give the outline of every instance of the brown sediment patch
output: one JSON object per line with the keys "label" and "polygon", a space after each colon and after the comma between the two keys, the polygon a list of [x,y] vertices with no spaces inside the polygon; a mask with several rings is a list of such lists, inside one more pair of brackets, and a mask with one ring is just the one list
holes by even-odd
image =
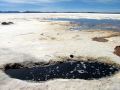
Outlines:
{"label": "brown sediment patch", "polygon": [[104,42],[108,42],[108,40],[104,38],[100,37],[96,37],[92,38],[93,41]]}
{"label": "brown sediment patch", "polygon": [[99,30],[93,29],[94,30],[85,29],[87,30],[82,30],[80,31],[89,32],[95,32],[96,34],[96,32],[108,34],[115,33],[114,31],[103,30]]}
{"label": "brown sediment patch", "polygon": [[111,34],[107,36],[102,37],[104,38],[108,38],[115,37],[119,37],[120,35],[120,33],[118,32]]}
{"label": "brown sediment patch", "polygon": [[118,32],[114,32],[116,33],[113,33],[107,36],[100,37],[96,37],[92,38],[93,41],[104,42],[108,42],[110,40],[107,40],[107,38],[118,37],[120,36],[120,33]]}
{"label": "brown sediment patch", "polygon": [[114,50],[115,50],[114,53],[115,54],[119,56],[120,56],[120,46],[116,46]]}

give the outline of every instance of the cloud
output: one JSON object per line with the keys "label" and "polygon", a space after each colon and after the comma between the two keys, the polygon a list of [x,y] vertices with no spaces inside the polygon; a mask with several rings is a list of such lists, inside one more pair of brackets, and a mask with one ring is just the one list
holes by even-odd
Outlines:
{"label": "cloud", "polygon": [[42,3],[51,3],[60,2],[64,2],[68,1],[66,2],[75,1],[73,2],[77,1],[89,3],[113,3],[120,2],[119,0],[2,0],[0,1],[10,3],[14,3],[21,4],[19,3],[31,4],[29,3],[34,4],[35,4],[39,3],[37,4]]}
{"label": "cloud", "polygon": [[51,3],[60,2],[71,1],[73,0],[1,0],[1,1],[9,3],[27,3],[25,4],[29,3],[27,4],[32,3]]}
{"label": "cloud", "polygon": [[113,3],[120,2],[119,0],[79,0],[79,1],[92,3]]}

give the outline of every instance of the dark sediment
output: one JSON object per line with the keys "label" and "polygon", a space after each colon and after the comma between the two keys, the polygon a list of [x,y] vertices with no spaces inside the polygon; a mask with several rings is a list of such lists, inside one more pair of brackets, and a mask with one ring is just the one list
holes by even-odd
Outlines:
{"label": "dark sediment", "polygon": [[70,60],[72,61],[63,61],[63,62],[61,61],[49,63],[42,62],[38,63],[33,63],[29,66],[28,64],[24,65],[23,65],[19,63],[11,64],[7,64],[4,69],[4,72],[12,78],[14,78],[22,80],[39,81],[45,81],[53,79],[83,79],[88,80],[99,79],[105,77],[110,76],[116,73],[119,69],[117,66],[112,65],[100,62],[86,61],[74,61]]}
{"label": "dark sediment", "polygon": [[15,24],[13,22],[2,22],[1,25],[8,25]]}
{"label": "dark sediment", "polygon": [[108,40],[103,37],[95,37],[91,39],[94,41],[101,42],[108,42]]}

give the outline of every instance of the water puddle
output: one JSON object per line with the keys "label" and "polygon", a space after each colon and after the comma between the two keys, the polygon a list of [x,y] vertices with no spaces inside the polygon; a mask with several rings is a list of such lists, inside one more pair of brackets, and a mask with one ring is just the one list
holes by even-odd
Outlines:
{"label": "water puddle", "polygon": [[75,23],[77,23],[77,26],[79,23],[79,26],[77,27],[70,28],[70,30],[82,30],[89,29],[90,31],[90,29],[94,30],[92,29],[101,30],[108,30],[119,31],[120,33],[120,20],[108,19],[100,19],[102,20],[94,19],[76,19],[62,18],[53,18],[48,20],[57,21],[69,21]]}
{"label": "water puddle", "polygon": [[75,61],[69,60],[71,61],[65,61],[61,62],[63,61],[44,63],[46,62],[40,63],[30,63],[30,66],[29,64],[23,65],[22,63],[8,64],[5,66],[4,71],[6,74],[12,78],[14,78],[22,80],[39,81],[45,81],[53,79],[80,79],[89,80],[98,79],[106,77],[111,76],[116,73],[116,72],[120,70],[119,69],[117,66],[104,63],[100,62],[86,61]]}

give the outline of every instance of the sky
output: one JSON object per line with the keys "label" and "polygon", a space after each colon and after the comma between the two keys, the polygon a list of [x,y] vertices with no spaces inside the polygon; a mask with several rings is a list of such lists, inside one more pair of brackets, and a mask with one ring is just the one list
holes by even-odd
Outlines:
{"label": "sky", "polygon": [[64,12],[120,12],[120,0],[0,0],[0,11],[45,11],[45,12],[47,11],[51,12],[49,11]]}

